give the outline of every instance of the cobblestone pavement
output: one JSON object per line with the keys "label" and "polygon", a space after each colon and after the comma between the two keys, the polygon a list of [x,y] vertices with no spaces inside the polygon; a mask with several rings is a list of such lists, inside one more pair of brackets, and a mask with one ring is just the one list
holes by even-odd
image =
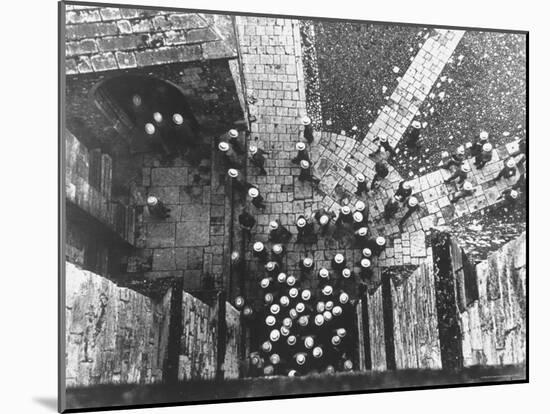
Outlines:
{"label": "cobblestone pavement", "polygon": [[[305,256],[313,257],[317,268],[324,267],[330,268],[330,261],[336,252],[344,253],[348,264],[359,262],[361,252],[354,245],[352,237],[332,229],[313,243],[296,243],[295,219],[302,214],[309,216],[322,207],[336,211],[344,204],[352,204],[356,202],[354,174],[361,171],[370,180],[374,175],[374,161],[367,155],[377,147],[372,141],[375,137],[386,136],[393,147],[398,143],[463,35],[463,31],[439,30],[425,42],[391,96],[390,102],[382,111],[362,142],[345,136],[318,131],[312,144],[307,148],[314,165],[314,174],[321,180],[318,186],[298,181],[299,169],[290,161],[296,154],[295,144],[302,139],[301,117],[306,115],[305,91],[298,20],[238,16],[237,21],[245,87],[251,115],[257,117],[251,126],[251,139],[269,153],[266,164],[267,176],[259,175],[256,167],[248,166],[248,180],[259,187],[267,202],[267,207],[264,211],[251,208],[257,220],[253,235],[246,245],[249,278],[259,281],[263,274],[250,254],[253,241],[268,242],[268,223],[276,218],[291,231],[294,237],[288,244],[284,267],[289,273],[298,271],[298,261]],[[444,180],[450,173],[444,170],[438,170],[412,180],[414,194],[419,200],[421,208],[407,222],[403,232],[399,232],[397,222],[402,212],[388,224],[384,222],[382,216],[385,202],[390,198],[402,177],[390,166],[390,172],[378,190],[370,193],[368,199],[370,234],[387,236],[390,243],[374,265],[382,266],[419,265],[431,254],[426,235],[430,228],[448,224],[457,218],[494,204],[501,191],[511,186],[515,179],[491,182],[502,167],[504,159],[515,150],[513,142],[494,151],[492,161],[479,171],[473,166],[473,160],[467,160],[473,169],[468,178],[475,186],[475,195],[452,205],[448,199],[456,189],[455,184],[444,184]],[[315,287],[316,281],[312,278],[301,282],[307,286]],[[256,289],[252,286],[246,294],[254,296]]]}

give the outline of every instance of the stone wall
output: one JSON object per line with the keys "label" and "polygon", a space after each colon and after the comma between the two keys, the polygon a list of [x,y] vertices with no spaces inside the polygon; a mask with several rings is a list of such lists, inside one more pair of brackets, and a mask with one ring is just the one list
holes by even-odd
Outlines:
{"label": "stone wall", "polygon": [[66,70],[68,74],[84,73],[141,67],[169,63],[224,58],[235,58],[237,55],[234,32],[228,29],[231,25],[231,17],[222,15],[210,15],[146,9],[67,5],[65,15],[66,33]]}
{"label": "stone wall", "polygon": [[148,384],[162,381],[168,340],[171,291],[168,291],[160,302],[156,303],[150,299],[129,289],[119,287],[112,282],[96,274],[81,269],[70,263],[66,263],[66,349],[65,366],[67,387],[96,385],[101,384]]}
{"label": "stone wall", "polygon": [[470,304],[465,311],[461,313],[459,321],[462,335],[462,349],[464,366],[487,365],[521,364],[526,362],[526,326],[527,322],[526,293],[526,279],[527,275],[526,262],[526,233],[523,233],[519,238],[506,244],[499,250],[489,255],[487,260],[477,264],[475,269],[477,280],[479,299]]}
{"label": "stone wall", "polygon": [[223,366],[224,374],[224,378],[229,379],[239,378],[240,372],[240,362],[244,352],[242,348],[243,340],[242,336],[243,332],[240,321],[240,312],[235,309],[232,305],[226,302],[226,332],[225,345],[226,343],[225,356]]}

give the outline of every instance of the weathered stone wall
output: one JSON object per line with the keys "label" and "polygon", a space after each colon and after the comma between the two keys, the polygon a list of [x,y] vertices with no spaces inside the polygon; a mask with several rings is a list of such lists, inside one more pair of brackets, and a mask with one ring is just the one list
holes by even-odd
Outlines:
{"label": "weathered stone wall", "polygon": [[148,384],[162,381],[168,338],[171,290],[167,292],[161,302],[157,303],[146,297],[131,290],[119,287],[112,282],[96,274],[81,269],[70,263],[66,263],[66,356],[65,363],[67,387],[125,383],[140,384]]}
{"label": "weathered stone wall", "polygon": [[217,355],[217,338],[218,334],[217,321],[217,309],[211,307],[188,293],[183,292],[182,305],[182,327],[181,344],[179,358],[178,380],[205,379],[214,379],[216,373]]}
{"label": "weathered stone wall", "polygon": [[240,312],[235,309],[232,305],[226,302],[226,345],[225,356],[223,365],[224,373],[224,378],[229,379],[239,378],[241,357],[244,353],[242,349],[242,339],[243,332],[241,328],[240,317]]}
{"label": "weathered stone wall", "polygon": [[397,284],[392,279],[392,303],[394,335],[395,359],[397,369],[422,368],[441,369],[441,352],[440,348],[433,269],[433,262],[429,260],[422,264],[407,278]]}
{"label": "weathered stone wall", "polygon": [[149,10],[122,7],[118,8],[90,6],[68,6],[65,14],[66,32],[66,70],[68,74],[84,73],[141,67],[169,63],[224,58],[233,58],[237,57],[234,32],[227,27],[231,27],[231,17],[222,15],[203,15],[196,13],[184,13],[173,11]]}
{"label": "weathered stone wall", "polygon": [[489,255],[487,260],[476,265],[476,270],[479,299],[473,302],[465,311],[460,314],[460,324],[462,336],[462,346],[464,366],[519,364],[526,362],[526,299],[526,242],[526,233],[523,233],[519,238],[506,244],[499,250]]}

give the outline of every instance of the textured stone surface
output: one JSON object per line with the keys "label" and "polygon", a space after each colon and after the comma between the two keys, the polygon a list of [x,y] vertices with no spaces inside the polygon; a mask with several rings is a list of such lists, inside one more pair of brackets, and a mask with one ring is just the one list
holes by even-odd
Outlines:
{"label": "textured stone surface", "polygon": [[163,365],[165,361],[168,337],[171,291],[167,292],[163,299],[158,303],[129,289],[119,287],[108,280],[91,272],[82,270],[70,263],[66,263],[66,349],[65,366],[67,387],[103,384],[143,384],[159,382],[163,377]]}

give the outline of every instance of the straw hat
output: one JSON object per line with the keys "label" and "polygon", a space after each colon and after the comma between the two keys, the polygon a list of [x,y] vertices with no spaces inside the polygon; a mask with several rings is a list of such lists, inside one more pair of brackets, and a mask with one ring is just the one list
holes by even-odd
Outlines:
{"label": "straw hat", "polygon": [[464,190],[469,191],[471,191],[473,188],[473,186],[471,182],[466,181],[463,186]]}
{"label": "straw hat", "polygon": [[309,257],[307,257],[303,259],[303,262],[302,262],[305,267],[311,267],[313,264],[313,259]]}
{"label": "straw hat", "polygon": [[288,328],[284,326],[283,325],[280,329],[281,335],[287,337],[290,333],[290,332],[289,328]]}
{"label": "straw hat", "polygon": [[293,308],[289,310],[289,315],[291,319],[296,319],[298,317],[298,313],[295,308]]}
{"label": "straw hat", "polygon": [[323,278],[324,279],[328,279],[329,277],[329,271],[325,268],[321,268],[319,271],[319,277]]}
{"label": "straw hat", "polygon": [[340,253],[339,253],[334,256],[334,261],[339,264],[343,263],[344,261],[344,256]]}
{"label": "straw hat", "polygon": [[378,137],[381,143],[382,142],[387,142],[387,137],[385,136],[380,136],[382,137]]}
{"label": "straw hat", "polygon": [[357,235],[362,237],[366,236],[368,232],[368,228],[366,227],[360,227],[356,232]]}
{"label": "straw hat", "polygon": [[342,277],[346,278],[347,279],[351,277],[351,272],[349,268],[344,268],[342,271]]}
{"label": "straw hat", "polygon": [[287,285],[292,287],[293,286],[294,286],[296,282],[296,278],[295,277],[291,275],[292,276],[288,276],[286,281]]}
{"label": "straw hat", "polygon": [[460,155],[464,155],[465,151],[465,149],[463,145],[462,145],[457,148],[456,153]]}
{"label": "straw hat", "polygon": [[298,289],[294,287],[290,289],[289,290],[289,294],[290,298],[294,298],[298,297],[299,293]]}
{"label": "straw hat", "polygon": [[296,361],[298,365],[304,365],[306,361],[306,355],[302,353],[296,355]]}
{"label": "straw hat", "polygon": [[413,128],[418,129],[422,128],[421,127],[421,123],[418,121],[416,120],[412,122],[412,124]]}
{"label": "straw hat", "polygon": [[286,281],[287,276],[286,273],[282,272],[280,273],[279,273],[277,277],[277,281],[280,283],[285,283]]}
{"label": "straw hat", "polygon": [[371,265],[371,263],[369,259],[365,258],[363,258],[360,263],[362,268],[369,268]]}
{"label": "straw hat", "polygon": [[410,182],[406,181],[403,184],[403,188],[407,190],[408,190],[412,188],[412,184]]}
{"label": "straw hat", "polygon": [[517,199],[518,195],[518,192],[515,190],[511,190],[510,193],[510,197],[514,199]]}
{"label": "straw hat", "polygon": [[349,371],[353,369],[353,362],[350,360],[346,360],[344,363],[344,368]]}
{"label": "straw hat", "polygon": [[153,115],[153,119],[158,123],[162,122],[163,118],[162,114],[159,112],[155,112]]}
{"label": "straw hat", "polygon": [[299,325],[304,326],[306,326],[307,325],[309,320],[307,316],[303,315],[299,317],[298,321]]}
{"label": "straw hat", "polygon": [[272,271],[276,268],[277,264],[278,263],[274,261],[270,261],[266,263],[265,267],[267,271]]}
{"label": "straw hat", "polygon": [[220,142],[218,145],[218,149],[223,152],[225,152],[229,150],[229,144],[226,142]]}
{"label": "straw hat", "polygon": [[246,316],[251,316],[253,313],[253,311],[251,307],[247,306],[245,306],[243,310],[243,314]]}
{"label": "straw hat", "polygon": [[304,339],[304,347],[308,349],[310,349],[314,347],[314,338],[311,336],[306,336]]}
{"label": "straw hat", "polygon": [[264,296],[264,302],[267,304],[271,304],[274,300],[273,294],[271,293],[266,293]]}
{"label": "straw hat", "polygon": [[240,257],[240,253],[237,251],[233,251],[231,254],[231,259],[233,262],[237,261]]}
{"label": "straw hat", "polygon": [[482,140],[486,140],[490,137],[489,136],[488,132],[484,131],[481,131],[479,137]]}
{"label": "straw hat", "polygon": [[261,347],[264,352],[270,352],[272,350],[272,346],[271,342],[267,341],[266,341],[262,343]]}
{"label": "straw hat", "polygon": [[146,123],[145,126],[145,131],[148,135],[152,135],[154,134],[156,130],[155,126],[151,123]]}
{"label": "straw hat", "polygon": [[351,210],[349,206],[345,206],[341,207],[341,213],[346,214],[346,215],[351,213]]}
{"label": "straw hat", "polygon": [[281,297],[279,301],[281,305],[281,306],[286,307],[290,304],[290,301],[288,296],[281,296]]}
{"label": "straw hat", "polygon": [[301,297],[304,301],[309,301],[307,300],[311,299],[311,291],[308,289],[304,289],[302,292]]}
{"label": "straw hat", "polygon": [[282,253],[283,251],[283,246],[280,244],[274,244],[272,248],[273,253],[277,254],[278,255]]}
{"label": "straw hat", "polygon": [[336,331],[337,335],[342,338],[346,336],[347,332],[345,328],[338,328]]}
{"label": "straw hat", "polygon": [[308,116],[304,116],[302,119],[302,124],[305,125],[309,125],[311,124],[311,120]]}
{"label": "straw hat", "polygon": [[232,178],[236,178],[239,174],[238,170],[234,169],[235,168],[231,168],[229,169],[228,170],[228,175]]}
{"label": "straw hat", "polygon": [[411,207],[416,207],[414,206],[418,205],[418,199],[416,197],[412,196],[411,196],[408,201],[408,205]]}
{"label": "straw hat", "polygon": [[257,188],[256,188],[253,187],[248,190],[248,194],[251,198],[255,198],[259,196],[259,192]]}
{"label": "straw hat", "polygon": [[322,215],[319,220],[321,225],[325,225],[328,224],[329,220],[329,217],[326,215]]}
{"label": "straw hat", "polygon": [[287,344],[291,346],[295,345],[297,341],[297,340],[296,336],[292,335],[289,335],[287,339]]}
{"label": "straw hat", "polygon": [[372,252],[371,249],[367,248],[364,248],[362,251],[362,255],[366,257],[367,257],[367,258],[372,256]]}
{"label": "straw hat", "polygon": [[510,168],[514,168],[516,164],[514,159],[512,158],[511,158],[506,161],[506,167]]}
{"label": "straw hat", "polygon": [[255,242],[253,246],[253,250],[256,252],[261,252],[264,248],[264,246],[262,242],[258,241],[256,242]]}
{"label": "straw hat", "polygon": [[358,172],[355,176],[356,180],[359,182],[364,182],[366,179],[364,175],[365,174],[359,173]]}
{"label": "straw hat", "polygon": [[300,217],[299,219],[298,217],[297,223],[296,221],[297,226],[301,228],[305,227],[306,223],[306,221],[304,217]]}
{"label": "straw hat", "polygon": [[322,314],[317,314],[314,319],[314,322],[316,326],[320,326],[324,324],[324,318]]}
{"label": "straw hat", "polygon": [[157,205],[158,201],[158,199],[154,196],[149,196],[147,199],[147,203],[149,206],[153,206]]}
{"label": "straw hat", "polygon": [[135,106],[137,107],[141,106],[142,100],[141,96],[137,94],[134,94],[132,97],[132,101]]}
{"label": "straw hat", "polygon": [[278,341],[280,337],[280,333],[279,330],[275,329],[271,331],[269,336],[271,341],[274,342]]}
{"label": "straw hat", "polygon": [[265,320],[266,325],[269,326],[274,326],[276,322],[276,318],[272,315],[268,315]]}
{"label": "straw hat", "polygon": [[235,138],[238,137],[239,134],[237,130],[235,129],[230,129],[228,133],[228,134],[231,138]]}
{"label": "straw hat", "polygon": [[305,305],[301,302],[296,305],[296,308],[295,308],[298,313],[302,313],[305,309]]}
{"label": "straw hat", "polygon": [[243,307],[245,303],[245,299],[241,296],[237,296],[235,299],[235,305],[238,309],[239,308]]}
{"label": "straw hat", "polygon": [[340,316],[342,313],[343,312],[341,307],[339,306],[335,306],[332,311],[333,315],[336,316]]}
{"label": "straw hat", "polygon": [[362,212],[366,207],[365,203],[364,202],[359,200],[360,201],[357,201],[355,205],[355,209],[360,212]]}
{"label": "straw hat", "polygon": [[312,352],[315,359],[316,358],[321,358],[323,356],[323,352],[322,348],[319,347],[315,347]]}
{"label": "straw hat", "polygon": [[332,345],[336,346],[340,345],[341,341],[341,338],[337,335],[336,335],[332,337],[331,340]]}
{"label": "straw hat", "polygon": [[329,285],[327,285],[323,287],[322,292],[325,296],[330,296],[333,292],[333,288]]}
{"label": "straw hat", "polygon": [[255,154],[257,153],[258,149],[256,146],[252,145],[250,145],[249,149],[250,153],[254,155]]}
{"label": "straw hat", "polygon": [[316,305],[316,310],[319,314],[320,313],[324,312],[325,308],[325,303],[321,301],[318,301]]}
{"label": "straw hat", "polygon": [[484,145],[483,143],[482,150],[484,152],[488,152],[492,151],[493,147],[491,143],[485,143]]}
{"label": "straw hat", "polygon": [[270,357],[270,362],[274,365],[276,365],[280,363],[280,356],[277,354],[272,354]]}
{"label": "straw hat", "polygon": [[301,142],[297,142],[295,146],[296,150],[300,151],[305,150],[306,146],[305,143]]}
{"label": "straw hat", "polygon": [[274,315],[277,315],[280,311],[280,306],[277,304],[272,304],[270,308],[270,312]]}
{"label": "straw hat", "polygon": [[301,160],[300,162],[300,166],[302,169],[306,169],[310,167],[310,163],[306,160]]}
{"label": "straw hat", "polygon": [[467,164],[462,164],[461,168],[461,172],[462,171],[467,173],[471,171],[471,169],[469,165]]}
{"label": "straw hat", "polygon": [[332,310],[334,306],[334,302],[329,300],[330,301],[325,302],[325,310],[329,310],[328,311]]}
{"label": "straw hat", "polygon": [[349,295],[347,293],[343,292],[342,292],[339,297],[339,299],[340,303],[345,304],[349,302]]}
{"label": "straw hat", "polygon": [[[378,236],[376,239],[376,244],[379,246],[384,246],[386,242],[385,238],[381,236]],[[413,199],[413,197],[410,198]]]}
{"label": "straw hat", "polygon": [[284,327],[289,328],[292,326],[292,319],[289,317],[285,317],[287,318],[284,318],[282,323]]}
{"label": "straw hat", "polygon": [[278,221],[272,220],[274,221],[270,221],[269,226],[271,230],[276,230],[279,226],[280,225],[276,222]]}
{"label": "straw hat", "polygon": [[182,125],[184,120],[182,115],[178,113],[174,113],[172,117],[173,122],[177,125]]}
{"label": "straw hat", "polygon": [[353,218],[356,223],[361,223],[363,220],[363,214],[361,212],[357,211],[353,213]]}

